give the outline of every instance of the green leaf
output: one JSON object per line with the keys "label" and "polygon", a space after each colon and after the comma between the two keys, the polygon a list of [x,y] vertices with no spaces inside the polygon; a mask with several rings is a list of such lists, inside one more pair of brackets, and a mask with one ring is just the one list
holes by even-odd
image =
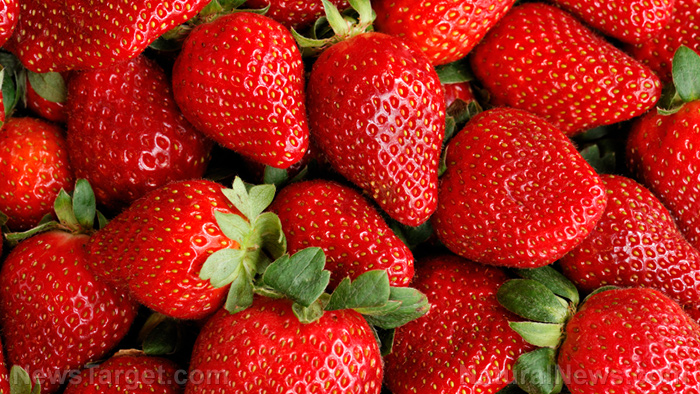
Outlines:
{"label": "green leaf", "polygon": [[466,57],[451,63],[435,67],[437,73],[442,84],[452,84],[472,81],[474,78],[470,71],[469,63]]}
{"label": "green leaf", "polygon": [[279,187],[289,180],[289,176],[288,171],[285,169],[276,168],[271,166],[265,166],[263,178],[263,182],[267,184],[271,184],[275,185]]}
{"label": "green leaf", "polygon": [[292,304],[292,308],[293,312],[299,321],[303,324],[307,324],[312,323],[318,320],[323,316],[324,312],[324,308],[322,303],[318,301],[313,302],[310,306],[306,307],[297,303]]}
{"label": "green leaf", "polygon": [[76,182],[75,189],[73,193],[72,204],[72,208],[76,219],[81,228],[87,230],[93,228],[96,211],[96,201],[94,193],[88,181],[84,179],[78,179]]}
{"label": "green leaf", "polygon": [[225,236],[232,240],[236,241],[241,245],[252,230],[252,224],[239,215],[215,211],[215,218],[217,223]]}
{"label": "green leaf", "polygon": [[399,302],[401,306],[389,312],[384,311],[376,314],[372,313],[363,313],[367,321],[373,325],[385,329],[391,329],[396,328],[421,317],[429,311],[430,305],[426,296],[418,290],[411,288],[391,287],[390,302]]}
{"label": "green leaf", "polygon": [[217,251],[208,257],[202,267],[199,275],[202,280],[209,280],[214,288],[221,288],[235,281],[236,277],[242,275],[242,261],[244,252],[239,249],[224,248]]}
{"label": "green leaf", "polygon": [[558,324],[531,322],[510,322],[509,325],[515,331],[527,342],[538,347],[547,347],[556,348],[559,344],[563,334],[564,324]]}
{"label": "green leaf", "polygon": [[352,281],[348,278],[343,279],[332,294],[329,302],[325,309],[328,311],[333,310],[363,308],[368,308],[382,306],[388,303],[390,295],[390,283],[388,275],[385,270],[372,270],[364,273]]}
{"label": "green leaf", "polygon": [[250,186],[245,184],[240,177],[235,177],[232,189],[224,189],[223,193],[242,214],[251,222],[267,208],[274,198],[275,192],[275,185],[262,185]]}
{"label": "green leaf", "polygon": [[517,383],[523,390],[530,394],[556,394],[562,391],[563,384],[562,377],[556,363],[556,353],[555,349],[549,348],[540,348],[520,356],[513,367]]}
{"label": "green leaf", "polygon": [[37,73],[29,71],[27,76],[32,89],[41,97],[51,102],[58,103],[62,103],[66,101],[67,91],[67,86],[61,74],[57,72]]}
{"label": "green leaf", "polygon": [[535,280],[543,284],[555,294],[569,300],[575,305],[579,303],[579,294],[577,289],[571,281],[562,274],[550,266],[543,267],[532,269],[515,269],[517,275],[525,279]]}
{"label": "green leaf", "polygon": [[24,369],[17,365],[13,365],[10,371],[9,378],[10,390],[11,394],[32,394],[32,389],[33,383],[28,372]]}
{"label": "green leaf", "polygon": [[284,255],[268,266],[262,277],[262,284],[286,296],[304,307],[308,307],[322,295],[330,280],[330,272],[323,269],[325,265],[325,255],[321,248],[314,247],[303,249],[291,256]]}
{"label": "green leaf", "polygon": [[505,308],[518,315],[528,320],[549,323],[565,323],[569,314],[569,309],[565,306],[565,302],[557,296],[543,284],[537,281],[529,279],[514,279],[506,282],[500,287],[497,293],[498,300]]}
{"label": "green leaf", "polygon": [[694,101],[700,99],[700,56],[693,50],[682,44],[677,50],[673,58],[672,65],[672,69],[673,81],[677,91],[681,98],[686,102]]}
{"label": "green leaf", "polygon": [[165,319],[153,328],[147,335],[142,344],[142,348],[145,353],[150,356],[158,356],[174,354],[177,350],[181,340],[180,336],[180,332],[177,321],[173,319]]}
{"label": "green leaf", "polygon": [[325,12],[326,17],[331,27],[337,36],[344,37],[348,35],[349,31],[348,25],[336,6],[328,0],[322,0],[323,5]]}
{"label": "green leaf", "polygon": [[237,313],[251,306],[253,302],[254,292],[254,288],[252,280],[245,272],[241,265],[239,268],[240,274],[236,276],[230,287],[224,308],[231,313]]}

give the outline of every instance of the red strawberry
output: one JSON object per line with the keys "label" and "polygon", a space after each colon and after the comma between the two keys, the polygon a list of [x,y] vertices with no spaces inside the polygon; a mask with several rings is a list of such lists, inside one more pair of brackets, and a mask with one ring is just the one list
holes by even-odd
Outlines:
{"label": "red strawberry", "polygon": [[[197,338],[190,365],[190,375],[193,379],[186,385],[186,394],[217,392],[232,394],[272,392],[379,394],[381,390],[382,374],[382,362],[372,330],[360,314],[351,310],[328,311],[316,322],[301,324],[293,312],[290,301],[282,299],[256,298],[251,308],[233,315],[222,309],[208,321]],[[195,377],[202,383],[198,384],[193,383]]]}
{"label": "red strawberry", "polygon": [[630,169],[638,176],[641,182],[651,190],[672,213],[684,235],[695,248],[700,248],[700,187],[697,180],[700,169],[700,154],[698,150],[700,143],[700,100],[684,104],[675,114],[665,115],[652,111],[634,124],[627,143],[627,158]]}
{"label": "red strawberry", "polygon": [[411,252],[396,236],[372,206],[354,189],[329,181],[315,180],[292,184],[282,189],[269,209],[280,217],[287,240],[290,255],[309,246],[322,247],[326,257],[326,269],[331,271],[331,286],[334,287],[345,277],[355,278],[365,272],[372,270],[386,270],[392,286],[407,286],[413,276],[413,257]]}
{"label": "red strawberry", "polygon": [[[52,122],[64,124],[67,122],[68,112],[65,103],[65,99],[60,101],[52,101],[45,98],[40,95],[33,86],[31,82],[31,72],[27,72],[25,98],[27,108],[42,118]],[[54,74],[63,79],[62,87],[64,87],[72,74],[69,72],[59,73]]]}
{"label": "red strawberry", "polygon": [[460,83],[444,84],[443,87],[445,96],[446,108],[449,108],[455,101],[460,100],[468,103],[476,101],[473,91],[469,82],[464,82]]}
{"label": "red strawberry", "polygon": [[675,0],[674,10],[670,21],[663,29],[648,41],[626,48],[631,55],[652,69],[665,81],[672,81],[672,59],[677,49],[683,44],[700,53],[700,0]]}
{"label": "red strawberry", "polygon": [[136,314],[136,305],[123,293],[106,283],[95,278],[86,268],[86,255],[83,248],[88,239],[86,235],[76,235],[59,230],[40,234],[25,240],[12,250],[5,261],[0,272],[0,317],[9,363],[23,366],[42,387],[42,392],[49,393],[56,391],[68,372],[105,355],[118,343],[127,332]]}
{"label": "red strawberry", "polygon": [[[265,15],[278,22],[290,29],[294,29],[298,30],[306,27],[324,15],[323,5],[321,0],[249,0],[245,3],[248,7],[257,9],[269,6],[269,10]],[[330,2],[339,8],[348,8],[348,0],[330,0]]]}
{"label": "red strawberry", "polygon": [[20,6],[17,0],[2,0],[0,3],[0,46],[3,46],[13,33],[19,16],[19,10]]}
{"label": "red strawberry", "polygon": [[447,169],[441,180],[439,194],[439,205],[432,221],[439,239],[453,252],[469,259],[483,263],[513,267],[530,268],[548,265],[564,255],[587,236],[603,213],[606,203],[603,185],[595,171],[588,165],[565,135],[544,120],[521,110],[502,108],[483,112],[476,116],[448,144],[446,160]]}
{"label": "red strawberry", "polygon": [[114,211],[119,211],[150,191],[173,181],[201,178],[209,160],[209,152],[212,144],[188,123],[177,107],[165,73],[155,62],[141,56],[130,61],[103,69],[79,73],[70,79],[67,106],[70,114],[67,125],[67,140],[71,159],[77,177],[87,179],[94,188],[98,203]]}
{"label": "red strawberry", "polygon": [[208,4],[209,0],[173,0],[166,2],[152,2],[148,0],[128,0],[120,3],[119,7],[108,1],[77,0],[69,3],[65,2],[36,0],[21,1],[19,20],[14,34],[8,43],[12,51],[17,54],[23,65],[32,71],[39,73],[77,69],[102,68],[131,59],[141,53],[146,47],[163,33],[193,17]]}
{"label": "red strawberry", "polygon": [[669,213],[655,196],[633,180],[619,176],[608,175],[602,178],[607,192],[608,202],[605,212],[590,236],[560,260],[563,273],[576,284],[579,289],[589,292],[605,285],[629,287],[651,287],[659,290],[683,305],[700,307],[700,253],[688,244],[674,223]]}
{"label": "red strawberry", "polygon": [[507,385],[513,378],[511,369],[518,356],[531,348],[508,325],[508,321],[516,317],[497,303],[496,291],[508,279],[501,269],[479,265],[455,256],[446,255],[430,258],[420,262],[414,285],[419,290],[424,291],[432,305],[430,311],[424,316],[396,329],[393,351],[387,358],[386,382],[393,394],[414,393],[494,393]]}
{"label": "red strawberry", "polygon": [[427,2],[415,0],[380,0],[371,2],[378,16],[375,22],[377,31],[401,37],[416,44],[428,57],[434,65],[446,64],[462,58],[474,48],[487,32],[514,4],[516,0],[472,0],[465,2],[449,0],[439,0]]}
{"label": "red strawberry", "polygon": [[670,21],[675,0],[656,0],[650,1],[626,0],[608,1],[604,2],[593,0],[552,0],[558,5],[577,16],[590,26],[599,30],[603,33],[627,43],[639,43],[647,41],[657,36],[660,32]]}
{"label": "red strawberry", "polygon": [[9,377],[8,370],[5,364],[2,344],[0,342],[0,394],[10,394],[10,390]]}
{"label": "red strawberry", "polygon": [[492,95],[493,104],[509,106],[529,111],[543,117],[570,136],[594,127],[619,122],[640,115],[652,107],[660,97],[661,89],[660,82],[653,72],[608,43],[585,27],[572,16],[557,8],[539,3],[527,3],[514,8],[489,32],[480,45],[475,48],[470,59],[475,76],[480,80]]}
{"label": "red strawberry", "polygon": [[337,171],[369,194],[390,217],[406,225],[416,226],[426,221],[435,209],[437,202],[437,175],[441,143],[444,135],[445,119],[444,97],[437,75],[424,54],[395,37],[379,33],[364,33],[340,42],[324,51],[314,65],[309,79],[307,104],[312,134],[317,144]]}
{"label": "red strawberry", "polygon": [[39,222],[43,216],[52,211],[52,205],[61,187],[71,191],[74,180],[73,172],[69,163],[63,131],[55,125],[33,118],[13,118],[8,120],[0,131],[0,210],[9,216],[8,227],[14,230],[26,230]]}
{"label": "red strawberry", "polygon": [[93,366],[84,370],[78,375],[72,378],[64,393],[69,394],[120,394],[124,393],[143,394],[177,394],[183,391],[177,380],[184,383],[184,374],[180,374],[178,366],[173,362],[167,359],[158,357],[149,357],[138,351],[122,351],[97,366]]}
{"label": "red strawberry", "polygon": [[199,26],[190,33],[176,62],[173,71],[173,89],[176,101],[187,118],[197,128],[222,145],[252,159],[273,167],[286,168],[300,160],[308,146],[308,132],[304,102],[304,72],[300,53],[290,32],[281,25],[271,19],[251,13],[237,12]]}

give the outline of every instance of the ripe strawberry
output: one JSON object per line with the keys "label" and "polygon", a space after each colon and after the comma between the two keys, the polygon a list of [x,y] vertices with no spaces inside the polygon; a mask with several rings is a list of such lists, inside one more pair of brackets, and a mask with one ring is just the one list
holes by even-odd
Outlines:
{"label": "ripe strawberry", "polygon": [[375,24],[377,31],[397,36],[412,42],[423,51],[434,65],[446,64],[462,58],[472,50],[496,22],[501,19],[514,4],[516,0],[473,0],[466,2],[447,0],[440,0],[428,2],[412,0],[379,0],[371,2],[377,14]]}
{"label": "ripe strawberry", "polygon": [[[67,122],[68,112],[66,107],[65,100],[59,101],[51,101],[41,96],[35,89],[32,84],[29,76],[31,72],[27,72],[25,98],[27,108],[42,118],[51,122],[64,124]],[[58,74],[63,80],[63,88],[73,73],[68,72]]]}
{"label": "ripe strawberry", "polygon": [[584,241],[560,260],[563,273],[576,284],[579,289],[589,292],[605,285],[628,287],[651,287],[659,290],[683,305],[700,307],[700,253],[688,243],[675,225],[668,211],[652,193],[631,179],[619,176],[608,175],[602,177],[608,198],[608,202],[605,212],[593,231]]}
{"label": "ripe strawberry", "polygon": [[21,2],[19,20],[13,36],[8,42],[9,49],[15,53],[25,67],[32,71],[39,73],[77,69],[102,68],[131,59],[139,54],[152,42],[166,31],[186,21],[195,15],[208,4],[209,0],[176,0],[155,3],[148,0],[130,0],[120,3],[119,7],[108,1],[76,0],[68,4],[64,2],[46,2],[42,0],[27,0]]}
{"label": "ripe strawberry", "polygon": [[635,173],[642,183],[650,189],[672,213],[684,235],[695,248],[700,248],[700,187],[697,180],[700,163],[700,155],[697,147],[700,136],[700,100],[684,104],[675,114],[665,115],[652,111],[637,121],[633,126],[627,144],[627,158],[630,169]]}
{"label": "ripe strawberry", "polygon": [[[119,211],[150,191],[173,181],[201,178],[207,165],[212,144],[188,123],[177,107],[165,73],[156,63],[140,55],[133,60],[103,69],[81,72],[70,79],[67,105],[70,114],[67,126],[68,148],[76,176],[87,179],[93,187],[99,204],[113,211]],[[100,152],[93,155],[85,152]]]}
{"label": "ripe strawberry", "polygon": [[72,190],[74,178],[68,158],[63,131],[55,125],[33,118],[12,118],[6,122],[0,132],[0,210],[9,216],[8,227],[14,230],[26,230],[39,222],[43,216],[52,211],[52,204],[61,188]]}
{"label": "ripe strawberry", "polygon": [[645,42],[657,36],[662,29],[670,22],[675,0],[658,0],[641,2],[637,0],[623,0],[603,2],[592,0],[553,0],[554,3],[578,17],[590,26],[609,36],[616,38],[624,42],[633,44]]}
{"label": "ripe strawberry", "polygon": [[0,3],[0,47],[4,45],[11,36],[16,26],[19,15],[19,4],[17,0],[2,0]]}
{"label": "ripe strawberry", "polygon": [[508,321],[516,317],[497,303],[496,291],[508,279],[502,269],[477,264],[451,255],[431,257],[419,263],[414,286],[425,292],[432,306],[426,315],[397,329],[392,353],[386,357],[386,382],[393,394],[415,393],[494,393],[504,387],[513,379],[511,368],[519,355],[531,348],[508,325]]}
{"label": "ripe strawberry", "polygon": [[9,377],[8,370],[5,364],[2,344],[0,342],[0,394],[10,394],[10,390]]}
{"label": "ripe strawberry", "polygon": [[0,317],[9,363],[23,366],[41,386],[44,393],[55,392],[68,372],[105,355],[117,344],[128,331],[137,311],[136,305],[123,293],[102,281],[96,279],[86,268],[84,246],[89,236],[59,231],[52,231],[37,235],[23,241],[9,254],[0,271]]}
{"label": "ripe strawberry", "polygon": [[437,202],[437,173],[441,143],[444,135],[445,119],[444,97],[437,75],[424,54],[395,37],[379,33],[364,33],[340,42],[324,51],[314,65],[309,79],[307,105],[312,136],[335,170],[367,192],[389,216],[403,224],[416,226],[426,221],[435,209]]}
{"label": "ripe strawberry", "polygon": [[201,25],[192,30],[185,42],[173,68],[173,89],[177,103],[188,120],[198,129],[222,145],[252,159],[273,167],[286,168],[300,160],[308,146],[308,132],[304,99],[304,72],[300,53],[290,32],[281,25],[271,19],[251,13],[239,12],[221,17],[213,22]]}
{"label": "ripe strawberry", "polygon": [[461,83],[443,84],[443,88],[445,96],[446,108],[449,108],[451,104],[458,100],[464,101],[466,103],[476,101],[473,91],[469,82],[463,82]]}
{"label": "ripe strawberry", "polygon": [[653,70],[665,81],[672,81],[672,59],[677,49],[683,44],[700,53],[700,0],[675,0],[674,10],[670,21],[662,30],[649,40],[626,48],[627,52]]}
{"label": "ripe strawberry", "polygon": [[512,267],[531,268],[550,264],[569,251],[587,236],[603,213],[606,203],[603,185],[597,174],[584,160],[566,136],[543,119],[518,109],[498,108],[478,114],[453,138],[447,148],[446,161],[447,167],[440,184],[438,208],[432,220],[438,238],[453,252],[466,258],[483,263]]}
{"label": "ripe strawberry", "polygon": [[325,268],[331,272],[331,287],[335,287],[343,278],[349,277],[353,280],[363,273],[372,270],[386,270],[392,286],[407,286],[413,276],[413,257],[411,252],[391,230],[383,219],[362,195],[353,189],[331,181],[315,180],[291,184],[280,191],[269,210],[276,213],[279,217],[288,242],[288,252],[292,254],[307,247],[313,246],[322,248],[326,257]]}
{"label": "ripe strawberry", "polygon": [[[297,30],[305,28],[324,15],[323,5],[321,0],[247,0],[246,5],[251,8],[257,9],[269,6],[269,10],[265,15],[278,22],[288,28]],[[348,7],[348,0],[330,0],[331,3],[341,9]]]}
{"label": "ripe strawberry", "polygon": [[252,307],[242,312],[232,314],[222,309],[210,319],[203,328],[196,341],[190,365],[190,376],[203,383],[197,384],[188,381],[185,392],[189,394],[219,392],[225,392],[231,394],[277,392],[379,394],[381,390],[382,374],[382,362],[372,330],[360,314],[351,310],[327,311],[319,320],[306,324],[301,324],[293,312],[290,301],[283,299],[255,298]]}
{"label": "ripe strawberry", "polygon": [[158,357],[150,357],[138,351],[121,351],[97,366],[93,366],[83,370],[80,374],[73,377],[64,392],[66,394],[120,394],[124,393],[143,394],[177,394],[182,392],[182,388],[178,384],[178,379],[183,380],[184,376],[178,376],[179,368],[175,363],[167,359]]}
{"label": "ripe strawberry", "polygon": [[649,68],[642,65],[589,30],[572,16],[557,8],[541,3],[528,3],[514,8],[489,32],[480,45],[475,48],[470,59],[475,76],[481,81],[491,94],[493,104],[509,106],[529,111],[543,117],[570,136],[597,126],[615,123],[641,115],[655,104],[660,97],[661,87],[659,80]]}

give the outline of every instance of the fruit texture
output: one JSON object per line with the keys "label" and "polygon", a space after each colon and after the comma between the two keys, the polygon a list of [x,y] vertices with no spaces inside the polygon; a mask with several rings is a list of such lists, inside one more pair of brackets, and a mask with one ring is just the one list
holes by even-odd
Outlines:
{"label": "fruit texture", "polygon": [[0,46],[3,46],[12,34],[17,23],[20,6],[18,0],[2,0],[0,3]]}
{"label": "fruit texture", "polygon": [[516,0],[473,0],[463,1],[439,0],[427,2],[419,0],[380,0],[371,2],[378,17],[374,23],[377,31],[397,36],[412,42],[423,51],[434,65],[440,65],[452,62],[464,57],[474,48],[487,32],[514,4]]}
{"label": "fruit texture", "polygon": [[276,392],[379,394],[381,390],[382,374],[382,362],[372,330],[358,313],[351,310],[328,311],[317,321],[307,324],[301,324],[292,311],[291,301],[282,299],[256,298],[251,308],[233,315],[222,309],[209,320],[200,333],[195,344],[190,367],[190,374],[194,371],[208,378],[203,384],[187,384],[186,394],[209,393],[241,394],[246,393]]}
{"label": "fruit texture", "polygon": [[279,216],[288,242],[288,253],[292,254],[304,248],[314,246],[323,248],[326,258],[325,269],[331,271],[331,286],[333,287],[345,277],[355,278],[365,272],[372,270],[382,269],[387,271],[392,286],[407,286],[413,276],[413,256],[411,252],[392,231],[376,210],[360,193],[349,187],[333,182],[321,180],[314,180],[291,184],[280,191],[275,200],[269,209]]}
{"label": "fruit texture", "polygon": [[450,254],[429,258],[419,262],[414,287],[426,294],[432,306],[427,315],[396,329],[393,352],[387,357],[386,382],[393,394],[421,393],[495,393],[509,383],[513,378],[511,369],[518,356],[531,348],[507,324],[516,317],[500,306],[496,298],[497,289],[508,279],[503,270],[474,263]]}
{"label": "fruit texture", "polygon": [[8,120],[0,131],[0,211],[9,216],[8,227],[16,231],[26,230],[39,222],[45,214],[52,212],[54,200],[60,189],[73,190],[74,176],[69,161],[64,133],[58,126],[33,118],[13,118]]}
{"label": "fruit texture", "polygon": [[364,33],[338,43],[324,51],[314,65],[309,79],[307,105],[312,136],[335,170],[368,193],[390,217],[406,225],[415,226],[425,222],[435,209],[437,202],[437,174],[441,143],[444,136],[445,118],[444,98],[438,77],[425,55],[397,38],[381,33]]}
{"label": "fruit texture", "polygon": [[281,25],[269,18],[246,12],[240,12],[218,18],[213,22],[198,26],[189,34],[173,68],[173,89],[177,103],[186,117],[195,127],[220,144],[258,162],[278,168],[286,168],[300,160],[307,149],[309,136],[304,99],[304,71],[300,53],[290,32]]}
{"label": "fruit texture", "polygon": [[67,126],[67,143],[76,177],[87,179],[94,189],[98,203],[112,211],[118,212],[148,192],[173,181],[201,178],[209,161],[209,154],[212,144],[186,120],[177,107],[165,73],[154,61],[140,56],[130,61],[100,70],[91,70],[77,74],[70,80],[67,105],[70,114]]}
{"label": "fruit texture", "polygon": [[[265,15],[278,22],[290,29],[294,29],[298,30],[308,26],[324,15],[323,4],[321,0],[247,0],[246,5],[251,8],[260,9],[269,6],[269,10]],[[330,2],[341,10],[348,7],[348,2],[345,0],[330,0]]]}
{"label": "fruit texture", "polygon": [[592,32],[572,16],[557,8],[541,3],[526,3],[513,9],[489,32],[480,45],[475,48],[470,59],[474,74],[491,94],[493,104],[519,108],[539,115],[570,136],[577,134],[591,128],[627,120],[642,114],[652,107],[660,97],[661,87],[658,77],[647,67],[639,63]]}
{"label": "fruit texture", "polygon": [[550,264],[569,251],[587,236],[603,213],[606,203],[604,189],[600,178],[582,157],[564,134],[542,119],[524,111],[506,108],[498,108],[478,114],[453,138],[447,147],[446,161],[447,169],[441,179],[438,208],[432,220],[438,238],[453,252],[474,261],[503,266],[532,268]]}
{"label": "fruit texture", "polygon": [[5,363],[3,349],[1,342],[0,344],[0,394],[10,394],[9,376],[7,367]]}

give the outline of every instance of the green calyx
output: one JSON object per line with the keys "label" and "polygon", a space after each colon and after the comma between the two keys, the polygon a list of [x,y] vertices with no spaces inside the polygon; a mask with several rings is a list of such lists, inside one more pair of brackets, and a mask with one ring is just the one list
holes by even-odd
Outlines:
{"label": "green calyx", "polygon": [[658,113],[662,115],[671,115],[677,112],[686,103],[700,99],[700,55],[689,47],[682,45],[675,52],[672,62],[672,71],[673,83],[665,86],[657,107]]}
{"label": "green calyx", "polygon": [[40,385],[33,382],[28,372],[23,368],[15,364],[11,369],[9,374],[10,394],[40,394]]}
{"label": "green calyx", "polygon": [[[11,116],[19,102],[24,98],[26,86],[25,77],[26,70],[16,56],[6,51],[0,51],[0,86],[2,90],[2,96],[3,108],[6,120]],[[0,126],[3,124],[0,121]]]}
{"label": "green calyx", "polygon": [[28,71],[27,74],[27,78],[31,87],[39,96],[48,101],[56,103],[61,103],[65,102],[67,95],[67,86],[65,81],[61,74],[57,72],[39,73]]}

